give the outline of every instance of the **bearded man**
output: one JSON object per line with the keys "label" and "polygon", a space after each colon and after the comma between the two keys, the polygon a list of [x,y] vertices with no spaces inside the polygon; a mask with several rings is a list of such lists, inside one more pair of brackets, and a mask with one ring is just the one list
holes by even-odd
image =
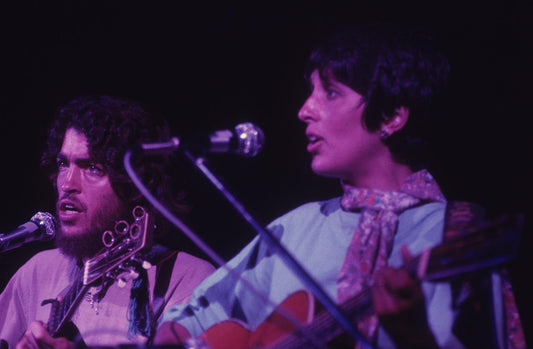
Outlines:
{"label": "bearded man", "polygon": [[[192,291],[213,269],[209,263],[184,252],[174,251],[160,244],[170,232],[170,225],[146,201],[125,173],[122,161],[125,152],[140,143],[168,140],[169,132],[167,124],[151,115],[138,103],[131,100],[106,96],[91,96],[76,99],[59,108],[48,135],[47,146],[42,156],[42,165],[49,173],[57,192],[56,216],[57,220],[56,248],[37,253],[16,272],[0,296],[0,338],[12,348],[103,346],[150,343],[160,316],[171,305],[187,302]],[[135,164],[138,173],[153,193],[176,214],[184,214],[183,191],[174,159],[163,155],[138,160]],[[114,268],[111,274],[121,281],[117,283],[107,274],[88,286],[82,283],[85,266],[91,263],[101,263],[100,256],[110,259],[111,251],[116,251],[118,244],[133,241],[139,231],[146,235],[144,244],[137,243],[142,259],[150,262],[141,267],[129,260],[130,268]],[[123,239],[124,230],[128,237]]]}

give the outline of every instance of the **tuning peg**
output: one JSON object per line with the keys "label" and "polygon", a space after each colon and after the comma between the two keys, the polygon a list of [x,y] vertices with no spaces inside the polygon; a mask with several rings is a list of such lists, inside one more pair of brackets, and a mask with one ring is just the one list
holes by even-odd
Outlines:
{"label": "tuning peg", "polygon": [[143,269],[148,270],[152,267],[152,264],[148,261],[144,260],[143,262],[142,260],[142,265]]}
{"label": "tuning peg", "polygon": [[129,269],[131,270],[127,271],[117,278],[117,286],[121,288],[125,287],[129,280],[130,281],[136,279],[139,277],[139,273],[133,269]]}
{"label": "tuning peg", "polygon": [[127,282],[127,280],[123,277],[119,277],[117,280],[117,286],[120,288],[124,288],[126,286]]}
{"label": "tuning peg", "polygon": [[139,277],[139,273],[133,269],[131,270],[130,271],[129,275],[128,275],[130,280],[137,279]]}
{"label": "tuning peg", "polygon": [[131,258],[129,260],[138,266],[140,265],[143,269],[148,270],[153,266],[149,261],[141,259],[140,256],[135,256]]}

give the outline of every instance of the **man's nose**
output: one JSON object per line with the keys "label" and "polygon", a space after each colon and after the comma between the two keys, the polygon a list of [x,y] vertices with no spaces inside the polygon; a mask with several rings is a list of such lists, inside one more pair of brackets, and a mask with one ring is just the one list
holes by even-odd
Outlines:
{"label": "man's nose", "polygon": [[76,166],[70,166],[69,168],[58,176],[58,187],[64,192],[81,192],[81,170]]}

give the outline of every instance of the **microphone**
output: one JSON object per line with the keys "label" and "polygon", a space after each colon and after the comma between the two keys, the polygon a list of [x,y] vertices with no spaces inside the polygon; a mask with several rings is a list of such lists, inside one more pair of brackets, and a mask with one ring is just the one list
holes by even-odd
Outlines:
{"label": "microphone", "polygon": [[54,216],[47,212],[37,212],[29,221],[21,225],[12,232],[5,234],[0,234],[0,252],[7,251],[21,246],[29,242],[36,241],[47,241],[51,240],[55,237],[56,229],[56,224]]}
{"label": "microphone", "polygon": [[264,144],[264,134],[262,130],[251,122],[245,122],[235,126],[234,130],[218,130],[208,135],[192,137],[184,137],[180,138],[176,137],[171,138],[168,142],[152,143],[145,143],[140,145],[142,151],[149,153],[159,153],[176,150],[182,147],[195,152],[204,153],[230,153],[246,157],[254,157],[260,152]]}

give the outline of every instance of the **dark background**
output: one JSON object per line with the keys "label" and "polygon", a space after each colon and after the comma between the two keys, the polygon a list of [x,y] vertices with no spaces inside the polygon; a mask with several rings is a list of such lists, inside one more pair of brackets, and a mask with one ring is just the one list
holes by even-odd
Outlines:
{"label": "dark background", "polygon": [[[533,328],[530,273],[532,239],[529,234],[532,190],[531,175],[530,108],[526,108],[525,97],[531,90],[530,57],[526,53],[532,42],[528,28],[532,18],[524,1],[463,2],[399,1],[249,2],[189,3],[145,1],[24,1],[0,7],[0,103],[2,172],[0,232],[8,232],[27,220],[37,211],[53,211],[54,192],[38,166],[48,124],[56,107],[80,95],[102,93],[134,98],[150,106],[152,111],[168,118],[176,135],[233,127],[237,122],[250,121],[262,127],[266,136],[265,150],[252,160],[225,156],[209,156],[208,165],[262,225],[305,201],[323,199],[339,194],[339,182],[317,177],[310,172],[303,126],[295,116],[307,93],[303,75],[305,61],[313,42],[324,29],[340,24],[374,21],[388,21],[425,27],[431,31],[451,60],[453,78],[442,111],[443,119],[434,138],[436,163],[433,172],[449,199],[469,200],[483,204],[492,212],[523,212],[527,217],[517,259],[509,266],[526,332]],[[189,175],[190,201],[194,209],[190,225],[224,258],[229,258],[255,234],[200,174],[191,168],[183,168]],[[0,255],[0,290],[16,269],[35,252],[51,245],[35,243]]]}

